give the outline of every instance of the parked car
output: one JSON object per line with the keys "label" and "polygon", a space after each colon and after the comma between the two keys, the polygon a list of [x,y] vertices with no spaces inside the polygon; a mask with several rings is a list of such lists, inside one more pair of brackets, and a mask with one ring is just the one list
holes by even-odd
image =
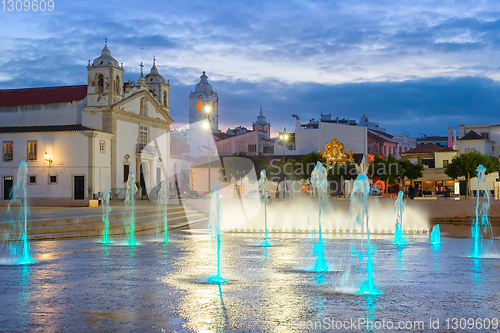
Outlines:
{"label": "parked car", "polygon": [[381,187],[380,185],[371,185],[370,188],[369,195],[374,196],[381,196],[382,192]]}
{"label": "parked car", "polygon": [[189,191],[185,191],[183,195],[184,198],[189,198],[196,199],[200,197],[197,191],[191,190],[187,190]]}

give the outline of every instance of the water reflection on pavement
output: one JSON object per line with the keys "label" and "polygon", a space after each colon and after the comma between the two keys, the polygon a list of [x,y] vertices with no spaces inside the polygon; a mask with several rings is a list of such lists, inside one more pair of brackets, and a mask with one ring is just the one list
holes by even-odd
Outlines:
{"label": "water reflection on pavement", "polygon": [[[336,292],[342,272],[315,273],[307,270],[314,265],[313,246],[309,235],[270,234],[273,247],[266,248],[255,246],[263,240],[260,234],[223,234],[222,276],[229,281],[220,285],[207,283],[207,278],[215,272],[215,259],[209,237],[203,233],[181,230],[170,233],[171,243],[154,242],[147,238],[139,238],[141,245],[133,246],[99,244],[100,239],[81,239],[31,242],[32,250],[39,263],[31,266],[0,266],[0,328],[5,331],[54,332],[66,331],[93,332],[122,331],[151,332],[315,332],[320,328],[307,328],[308,324],[365,319],[373,321],[425,321],[425,330],[407,330],[428,332],[429,319],[441,318],[441,324],[447,318],[500,318],[500,259],[468,259],[470,244],[469,239],[445,239],[439,249],[431,247],[426,236],[407,237],[408,245],[400,250],[392,242],[392,236],[374,237],[377,253],[375,260],[375,281],[385,295],[364,297]],[[331,267],[340,266],[341,254],[349,239],[334,235],[326,238],[325,254]],[[493,241],[492,253],[500,253],[500,242]],[[8,253],[2,247],[0,258]]]}

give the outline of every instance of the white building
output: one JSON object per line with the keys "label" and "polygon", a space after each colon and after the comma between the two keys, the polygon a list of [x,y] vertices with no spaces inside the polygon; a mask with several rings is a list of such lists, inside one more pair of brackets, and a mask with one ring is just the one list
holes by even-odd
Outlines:
{"label": "white building", "polygon": [[226,137],[216,141],[217,151],[220,156],[228,156],[240,153],[245,153],[248,155],[274,155],[275,144],[275,140],[270,138],[270,132],[271,124],[266,119],[261,108],[257,121],[252,124],[253,130],[247,130],[239,134]]}
{"label": "white building", "polygon": [[[295,150],[291,150],[286,147],[285,151],[285,155],[305,155],[311,152],[320,150],[324,151],[326,144],[330,143],[335,138],[343,144],[346,152],[350,150],[355,154],[363,154],[365,162],[367,159],[367,153],[368,149],[367,138],[367,127],[344,124],[321,119],[316,123],[311,123],[303,125],[300,123],[300,119],[297,117],[294,136]],[[275,152],[278,153],[284,148],[276,142],[275,147]]]}
{"label": "white building", "polygon": [[165,178],[169,155],[169,129],[171,123],[169,101],[169,85],[158,72],[155,63],[146,77],[141,77],[136,84],[132,82],[124,83],[124,70],[112,56],[106,44],[100,56],[87,66],[89,82],[83,86],[53,87],[0,90],[0,134],[3,145],[3,155],[0,165],[2,200],[6,199],[15,180],[17,167],[22,160],[28,161],[29,179],[28,196],[39,199],[54,200],[63,205],[76,200],[87,200],[97,197],[106,189],[112,192],[114,198],[123,198],[129,172],[136,172],[138,181],[143,188],[150,188]]}
{"label": "white building", "polygon": [[479,151],[483,154],[496,157],[500,157],[500,125],[480,124],[470,124],[466,125],[460,125],[459,127],[457,144],[459,145],[458,149],[463,153],[475,150]]}

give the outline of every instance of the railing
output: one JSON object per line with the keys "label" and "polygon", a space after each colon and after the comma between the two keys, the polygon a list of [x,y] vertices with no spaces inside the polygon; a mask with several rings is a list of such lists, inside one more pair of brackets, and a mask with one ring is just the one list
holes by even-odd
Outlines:
{"label": "railing", "polygon": [[12,161],[13,159],[13,153],[4,153],[4,161]]}
{"label": "railing", "polygon": [[137,153],[143,153],[147,154],[156,155],[157,151],[157,150],[156,146],[146,145],[141,144],[137,144]]}

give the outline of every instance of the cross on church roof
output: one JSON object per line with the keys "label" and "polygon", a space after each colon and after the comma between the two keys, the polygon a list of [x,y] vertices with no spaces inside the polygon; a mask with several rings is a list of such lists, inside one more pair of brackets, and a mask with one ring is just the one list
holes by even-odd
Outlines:
{"label": "cross on church roof", "polygon": [[155,66],[155,60],[156,60],[155,56],[153,56],[153,66]]}
{"label": "cross on church roof", "polygon": [[105,38],[105,45],[107,45],[107,38]]}
{"label": "cross on church roof", "polygon": [[141,69],[141,77],[143,77],[143,68],[144,66],[142,61],[140,65]]}

